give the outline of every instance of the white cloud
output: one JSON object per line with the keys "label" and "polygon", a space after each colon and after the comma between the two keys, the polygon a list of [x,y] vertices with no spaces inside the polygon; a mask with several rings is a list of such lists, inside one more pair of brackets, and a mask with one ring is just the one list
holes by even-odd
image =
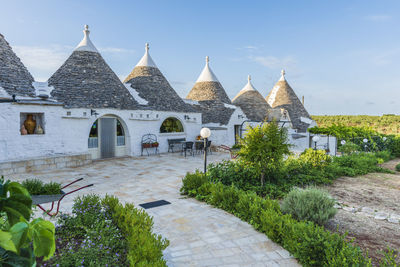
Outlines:
{"label": "white cloud", "polygon": [[392,16],[384,14],[379,14],[375,15],[370,15],[365,17],[365,19],[370,21],[379,22],[388,21],[392,19]]}
{"label": "white cloud", "polygon": [[111,53],[120,54],[131,53],[135,53],[135,50],[122,48],[114,47],[101,47],[97,49],[101,52],[99,53]]}
{"label": "white cloud", "polygon": [[249,59],[260,64],[270,69],[293,69],[296,67],[297,63],[296,59],[291,56],[287,56],[282,58],[280,58],[273,56],[250,56]]}

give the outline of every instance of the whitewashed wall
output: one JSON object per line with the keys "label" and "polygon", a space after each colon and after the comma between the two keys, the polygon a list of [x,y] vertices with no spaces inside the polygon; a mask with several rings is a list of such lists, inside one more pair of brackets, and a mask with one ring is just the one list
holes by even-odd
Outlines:
{"label": "whitewashed wall", "polygon": [[[126,139],[125,138],[126,145],[125,150],[127,155],[140,155],[141,151],[141,136],[148,133],[157,134],[160,145],[159,152],[167,152],[168,147],[167,142],[167,138],[178,138],[183,137],[189,140],[194,140],[199,133],[201,128],[201,113],[177,113],[171,112],[115,110],[117,109],[96,109],[98,116],[91,116],[90,109],[66,109],[62,106],[7,103],[0,103],[0,161],[20,160],[35,157],[40,157],[61,154],[65,154],[88,153],[88,138],[91,127],[95,120],[104,116],[116,116],[121,122],[124,127]],[[20,116],[20,112],[25,113],[44,113],[44,126],[45,134],[41,135],[20,135],[20,128],[21,123]],[[163,120],[168,117],[174,117],[178,119],[182,122],[185,132],[181,133],[161,134],[159,130]],[[185,120],[186,114],[191,118]],[[66,114],[70,111],[70,115]]]}

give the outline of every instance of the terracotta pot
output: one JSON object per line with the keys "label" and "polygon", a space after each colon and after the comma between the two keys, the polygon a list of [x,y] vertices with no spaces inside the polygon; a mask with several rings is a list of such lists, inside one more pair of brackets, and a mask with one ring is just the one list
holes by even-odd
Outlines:
{"label": "terracotta pot", "polygon": [[32,114],[28,114],[30,115],[27,115],[27,119],[25,120],[24,125],[29,135],[30,134],[34,134],[34,133],[36,126],[36,120],[33,119],[33,115]]}
{"label": "terracotta pot", "polygon": [[22,125],[20,131],[22,136],[23,135],[27,135],[28,133],[24,125]]}
{"label": "terracotta pot", "polygon": [[160,145],[158,143],[154,143],[150,146],[154,147],[158,147]]}
{"label": "terracotta pot", "polygon": [[44,131],[40,125],[39,123],[38,126],[35,132],[37,134],[43,134],[44,132]]}
{"label": "terracotta pot", "polygon": [[142,144],[144,148],[150,148],[151,146],[151,144],[145,143],[143,144]]}

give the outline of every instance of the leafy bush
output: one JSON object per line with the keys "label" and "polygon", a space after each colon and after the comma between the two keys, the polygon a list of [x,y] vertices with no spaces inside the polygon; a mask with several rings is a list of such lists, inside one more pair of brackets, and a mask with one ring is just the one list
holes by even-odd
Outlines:
{"label": "leafy bush", "polygon": [[400,163],[398,164],[397,164],[395,168],[396,168],[396,171],[400,172]]}
{"label": "leafy bush", "polygon": [[26,180],[22,182],[22,184],[28,191],[30,195],[45,195],[60,194],[61,192],[61,187],[60,183],[52,182],[44,184],[42,180],[36,179],[26,179]]}
{"label": "leafy bush", "polygon": [[307,149],[300,155],[299,160],[302,161],[307,164],[311,165],[311,167],[315,167],[320,168],[327,166],[331,161],[331,156],[327,155],[325,150],[315,150],[311,148],[310,148],[308,149]]}
{"label": "leafy bush", "polygon": [[294,189],[288,193],[288,194],[284,199],[282,205],[282,211],[285,213],[291,214],[295,219],[300,220],[304,220],[311,221],[315,223],[320,225],[324,225],[327,221],[335,215],[337,211],[334,207],[335,201],[327,193],[315,188],[309,188],[307,189]]}
{"label": "leafy bush", "polygon": [[4,181],[3,177],[0,178],[0,213],[2,216],[0,234],[0,262],[1,266],[30,266],[34,265],[36,261],[36,257],[43,257],[47,259],[53,255],[55,250],[55,241],[54,234],[55,228],[53,224],[40,218],[33,220],[29,222],[32,211],[32,200],[27,190],[20,184],[16,182]]}
{"label": "leafy bush", "polygon": [[352,142],[346,142],[345,144],[340,146],[338,150],[340,152],[345,155],[349,155],[354,153],[358,151],[361,151],[361,149],[359,145],[355,144]]}
{"label": "leafy bush", "polygon": [[45,263],[49,265],[68,266],[166,266],[165,262],[162,258],[162,250],[168,246],[168,241],[164,239],[160,236],[152,233],[153,221],[144,211],[136,209],[133,205],[128,203],[123,206],[116,197],[107,196],[103,199],[96,195],[91,194],[81,197],[77,197],[74,201],[72,212],[73,215],[60,215],[57,229],[58,249],[55,257]]}
{"label": "leafy bush", "polygon": [[274,178],[274,174],[280,167],[284,159],[284,156],[290,154],[286,127],[281,127],[275,122],[271,122],[255,127],[250,127],[247,131],[244,138],[239,139],[241,147],[238,153],[239,159],[244,161],[247,164],[255,168],[260,175],[260,179],[261,185],[264,185],[265,177],[270,178],[268,179]]}
{"label": "leafy bush", "polygon": [[185,177],[183,178],[182,183],[183,181],[183,185],[180,190],[180,191],[190,196],[194,196],[196,191],[192,191],[198,188],[203,184],[207,182],[207,176],[197,170],[196,171],[195,173],[187,173]]}
{"label": "leafy bush", "polygon": [[153,223],[152,218],[144,211],[135,208],[133,204],[128,203],[124,206],[120,203],[119,203],[117,198],[111,196],[107,196],[101,201],[111,215],[112,220],[126,237],[127,243],[127,259],[131,267],[132,266],[166,266],[166,261],[162,258],[163,254],[162,251],[169,245],[169,241],[156,234],[152,233]]}
{"label": "leafy bush", "polygon": [[396,157],[400,157],[400,137],[398,136],[391,139],[390,138],[390,142],[388,146],[388,150],[390,151],[392,155]]}

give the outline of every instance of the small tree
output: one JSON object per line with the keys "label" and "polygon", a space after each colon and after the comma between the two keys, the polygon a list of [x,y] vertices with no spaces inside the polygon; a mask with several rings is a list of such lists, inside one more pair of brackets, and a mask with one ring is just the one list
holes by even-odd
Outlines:
{"label": "small tree", "polygon": [[284,156],[290,154],[287,133],[287,129],[279,127],[277,122],[274,121],[269,123],[264,123],[263,125],[255,127],[250,127],[246,133],[244,138],[240,139],[241,148],[238,154],[241,160],[245,161],[246,163],[254,166],[260,174],[261,185],[264,185],[266,175],[270,175],[276,172],[280,167],[284,158]]}

